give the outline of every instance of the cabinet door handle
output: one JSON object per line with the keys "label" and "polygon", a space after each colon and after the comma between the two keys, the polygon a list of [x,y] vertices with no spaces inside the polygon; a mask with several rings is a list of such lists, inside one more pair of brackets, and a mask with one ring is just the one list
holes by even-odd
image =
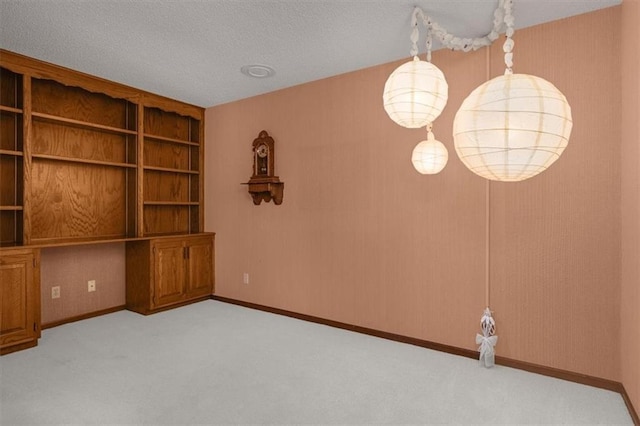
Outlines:
{"label": "cabinet door handle", "polygon": [[185,259],[189,259],[189,247],[184,247],[183,250],[183,258]]}

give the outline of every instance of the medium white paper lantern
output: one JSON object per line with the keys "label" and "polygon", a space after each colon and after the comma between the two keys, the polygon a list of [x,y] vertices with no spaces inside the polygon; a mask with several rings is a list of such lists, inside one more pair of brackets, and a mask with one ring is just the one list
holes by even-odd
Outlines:
{"label": "medium white paper lantern", "polygon": [[406,128],[421,128],[432,122],[440,115],[446,104],[448,97],[448,85],[442,71],[430,62],[424,61],[415,56],[412,61],[407,62],[395,69],[386,81],[383,94],[384,109],[393,121]]}
{"label": "medium white paper lantern", "polygon": [[432,132],[429,132],[427,140],[422,141],[417,144],[412,153],[412,162],[415,169],[422,174],[437,174],[444,168],[448,160],[448,152],[445,146],[439,141],[435,140]]}
{"label": "medium white paper lantern", "polygon": [[465,99],[455,117],[453,127],[454,145],[459,158],[472,172],[487,179],[501,181],[521,181],[541,173],[557,160],[567,146],[572,127],[571,109],[564,95],[551,83],[541,78],[529,75],[508,73],[490,80],[478,87]]}

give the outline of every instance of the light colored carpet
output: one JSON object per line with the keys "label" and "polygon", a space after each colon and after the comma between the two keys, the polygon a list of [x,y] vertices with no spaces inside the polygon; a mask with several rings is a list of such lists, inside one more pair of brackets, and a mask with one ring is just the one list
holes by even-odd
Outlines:
{"label": "light colored carpet", "polygon": [[431,424],[436,423],[481,424],[633,424],[620,394],[499,366],[485,370],[474,360],[218,302],[207,301],[146,317],[125,311],[45,330],[38,347],[0,357],[0,424],[263,424]]}

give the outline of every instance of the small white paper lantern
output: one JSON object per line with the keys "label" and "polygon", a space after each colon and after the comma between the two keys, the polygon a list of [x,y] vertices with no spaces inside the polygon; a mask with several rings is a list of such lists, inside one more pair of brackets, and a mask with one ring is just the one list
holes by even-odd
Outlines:
{"label": "small white paper lantern", "polygon": [[444,168],[448,160],[448,152],[445,146],[439,141],[435,140],[433,133],[429,131],[427,140],[422,141],[417,144],[412,153],[412,162],[415,169],[422,174],[437,174]]}
{"label": "small white paper lantern", "polygon": [[557,160],[567,146],[572,127],[571,109],[565,97],[553,84],[539,77],[522,74],[507,74],[488,81],[474,90],[463,102],[455,117],[453,127],[454,145],[459,158],[472,172],[487,179],[501,181],[521,181],[541,173]]}
{"label": "small white paper lantern", "polygon": [[386,81],[383,94],[384,109],[393,121],[406,128],[421,128],[434,121],[441,113],[447,103],[448,95],[448,85],[442,71],[434,65],[415,56],[412,61],[407,62],[395,69]]}

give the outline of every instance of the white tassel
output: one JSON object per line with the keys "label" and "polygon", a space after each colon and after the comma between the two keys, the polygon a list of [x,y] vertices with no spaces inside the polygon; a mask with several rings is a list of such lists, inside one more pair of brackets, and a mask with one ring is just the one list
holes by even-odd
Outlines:
{"label": "white tassel", "polygon": [[490,309],[487,307],[484,311],[484,313],[481,319],[481,323],[482,335],[478,334],[476,336],[476,344],[480,345],[478,349],[480,353],[479,360],[480,364],[488,368],[495,366],[495,351],[494,347],[498,341],[498,336],[494,335],[495,331],[495,320],[492,318]]}

